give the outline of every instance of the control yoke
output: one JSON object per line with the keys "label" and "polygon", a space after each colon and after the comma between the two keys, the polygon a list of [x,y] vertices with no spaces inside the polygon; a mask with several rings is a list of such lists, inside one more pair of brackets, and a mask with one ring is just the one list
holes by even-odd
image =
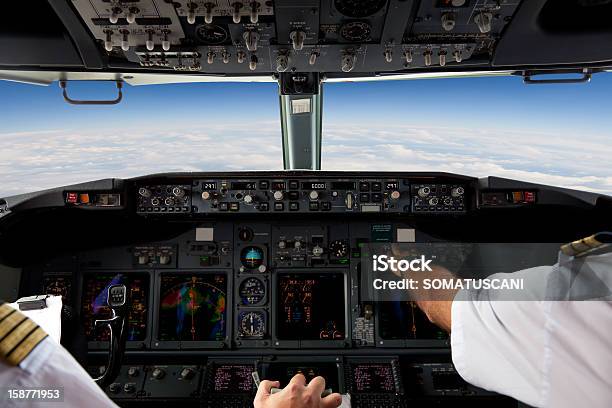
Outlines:
{"label": "control yoke", "polygon": [[98,378],[94,380],[103,388],[113,382],[118,375],[125,350],[126,337],[127,331],[126,325],[127,309],[127,289],[125,285],[121,284],[109,286],[107,294],[107,303],[112,312],[111,318],[102,320],[95,320],[95,328],[98,329],[102,326],[107,326],[110,330],[110,346],[108,362],[102,375]]}

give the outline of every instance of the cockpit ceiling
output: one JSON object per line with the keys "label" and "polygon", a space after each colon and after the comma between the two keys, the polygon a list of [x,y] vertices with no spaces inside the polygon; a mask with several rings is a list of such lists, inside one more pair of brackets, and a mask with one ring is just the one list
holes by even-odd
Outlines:
{"label": "cockpit ceiling", "polygon": [[[15,2],[5,5],[5,20],[0,27],[0,69],[11,70],[77,72],[84,71],[170,74],[189,77],[195,75],[246,77],[252,80],[284,72],[317,72],[330,78],[430,72],[444,73],[552,67],[607,67],[612,59],[612,49],[600,45],[612,42],[612,21],[604,18],[612,9],[612,1],[569,0],[562,2],[551,0],[443,0],[429,1],[407,0],[384,0],[369,2],[341,0],[290,0],[233,2],[226,0],[177,0],[171,3],[160,0],[38,0],[27,2]],[[29,16],[22,20],[12,16]]]}

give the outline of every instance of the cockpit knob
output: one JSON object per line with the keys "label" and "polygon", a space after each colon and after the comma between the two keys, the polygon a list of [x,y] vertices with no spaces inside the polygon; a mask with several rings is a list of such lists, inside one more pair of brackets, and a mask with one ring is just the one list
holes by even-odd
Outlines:
{"label": "cockpit knob", "polygon": [[297,30],[296,31],[292,31],[290,34],[290,38],[292,42],[293,49],[298,51],[302,49],[304,44],[305,38],[305,34],[303,31]]}
{"label": "cockpit knob", "polygon": [[315,190],[314,190],[309,193],[309,198],[311,201],[315,201],[319,199],[319,193]]}
{"label": "cockpit knob", "polygon": [[114,7],[111,11],[111,13],[109,17],[109,20],[111,24],[117,24],[117,23],[119,19],[119,15],[123,13],[123,9],[119,7]]}
{"label": "cockpit knob", "polygon": [[195,371],[191,368],[183,368],[180,373],[180,378],[184,380],[191,380],[195,375]]}
{"label": "cockpit knob", "polygon": [[105,37],[104,46],[106,51],[111,52],[113,49],[113,43],[112,38],[113,32],[112,30],[108,30],[106,31],[105,32]]}
{"label": "cockpit knob", "polygon": [[451,31],[455,28],[456,22],[454,13],[444,13],[441,18],[442,26],[445,31]]}
{"label": "cockpit knob", "polygon": [[136,387],[134,383],[126,383],[123,388],[124,392],[128,394],[132,394],[136,392]]}
{"label": "cockpit knob", "polygon": [[136,7],[130,7],[126,16],[126,20],[128,23],[129,24],[134,24],[136,20],[136,14],[139,13],[140,10]]}
{"label": "cockpit knob", "polygon": [[278,245],[279,249],[285,249],[286,247],[286,241],[282,240],[278,242]]}
{"label": "cockpit knob", "polygon": [[216,4],[209,2],[204,5],[205,9],[204,19],[207,24],[211,24],[213,20],[213,10]]}
{"label": "cockpit knob", "polygon": [[256,31],[251,30],[244,32],[243,37],[243,38],[248,51],[255,52],[257,49],[260,36],[258,32]]}
{"label": "cockpit knob", "polygon": [[211,196],[210,192],[206,191],[203,191],[201,195],[202,199],[206,201],[207,199],[208,201],[211,197]]}
{"label": "cockpit knob", "polygon": [[288,55],[284,53],[277,55],[276,62],[276,68],[277,72],[284,72],[288,69],[289,61]]}
{"label": "cockpit knob", "polygon": [[159,258],[159,263],[162,265],[168,265],[170,263],[170,259],[171,259],[169,255],[161,255]]}
{"label": "cockpit knob", "polygon": [[456,187],[451,190],[451,196],[455,197],[459,197],[463,195],[465,191],[463,187]]}
{"label": "cockpit knob", "polygon": [[243,201],[244,199],[244,203],[248,204],[252,204],[253,202],[254,201],[252,196],[248,194],[246,196],[245,194]]}
{"label": "cockpit knob", "polygon": [[353,53],[346,53],[342,56],[341,63],[341,70],[344,72],[351,72],[354,68],[356,60],[356,55]]}
{"label": "cockpit knob", "polygon": [[280,201],[283,200],[284,196],[283,192],[281,191],[275,191],[273,194],[273,196],[276,201]]}
{"label": "cockpit knob", "polygon": [[393,53],[391,49],[386,49],[384,52],[385,61],[388,63],[391,63],[393,59]]}
{"label": "cockpit knob", "polygon": [[312,250],[313,256],[317,256],[317,257],[322,255],[324,251],[322,247],[318,245],[316,245]]}
{"label": "cockpit knob", "polygon": [[152,372],[151,374],[153,378],[159,380],[165,377],[165,372],[163,369],[156,367]]}
{"label": "cockpit knob", "polygon": [[235,24],[239,24],[241,19],[240,12],[240,11],[243,6],[243,4],[239,2],[236,2],[232,4],[233,10],[232,17],[233,21]]}
{"label": "cockpit knob", "polygon": [[396,191],[391,192],[390,197],[392,200],[396,200],[400,198],[400,192],[396,190]]}
{"label": "cockpit knob", "polygon": [[122,388],[120,383],[111,383],[109,387],[109,391],[113,394],[118,394],[121,390]]}
{"label": "cockpit knob", "polygon": [[345,203],[347,209],[352,209],[354,200],[353,193],[349,192],[346,194]]}
{"label": "cockpit knob", "polygon": [[121,48],[124,51],[128,51],[129,49],[129,31],[127,30],[122,30],[121,35],[122,33]]}
{"label": "cockpit knob", "polygon": [[196,18],[196,11],[198,7],[199,6],[195,3],[191,2],[188,4],[188,8],[187,21],[190,24],[195,24]]}
{"label": "cockpit knob", "polygon": [[254,54],[252,55],[251,55],[249,63],[249,69],[252,71],[256,70],[258,61],[258,57]]}
{"label": "cockpit knob", "polygon": [[138,194],[143,197],[149,197],[151,196],[151,192],[149,189],[142,187],[138,189]]}
{"label": "cockpit knob", "polygon": [[421,197],[427,197],[431,193],[431,189],[428,187],[423,187],[418,190],[418,195]]}
{"label": "cockpit knob", "polygon": [[130,367],[127,373],[129,377],[138,377],[139,375],[139,369],[136,367]]}
{"label": "cockpit knob", "polygon": [[475,16],[474,20],[478,27],[482,34],[483,33],[487,33],[491,31],[492,27],[492,13],[485,12],[481,12]]}
{"label": "cockpit knob", "polygon": [[185,193],[185,190],[181,187],[174,187],[172,190],[172,194],[176,197],[180,198],[184,197]]}
{"label": "cockpit knob", "polygon": [[138,257],[138,264],[140,265],[144,265],[148,264],[149,260],[149,257],[146,255],[141,255],[139,256]]}
{"label": "cockpit knob", "polygon": [[145,33],[147,33],[147,38],[145,43],[146,45],[147,50],[151,51],[154,49],[154,45],[153,36],[154,32],[153,30],[149,30]]}
{"label": "cockpit knob", "polygon": [[258,271],[261,273],[265,273],[267,269],[268,268],[264,265],[261,265],[258,267]]}
{"label": "cockpit knob", "polygon": [[301,248],[302,244],[300,240],[295,240],[294,245],[294,249],[296,249],[296,250]]}

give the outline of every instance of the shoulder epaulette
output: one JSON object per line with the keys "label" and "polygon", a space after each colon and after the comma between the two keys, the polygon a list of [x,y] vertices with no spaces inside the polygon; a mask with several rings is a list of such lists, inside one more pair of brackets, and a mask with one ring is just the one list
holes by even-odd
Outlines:
{"label": "shoulder epaulette", "polygon": [[43,339],[47,337],[47,333],[34,322],[22,313],[5,303],[0,303],[0,359],[9,365],[16,366],[22,362]]}
{"label": "shoulder epaulette", "polygon": [[585,255],[608,244],[612,243],[612,233],[608,232],[601,232],[579,240],[563,245],[560,249],[565,255],[577,257]]}

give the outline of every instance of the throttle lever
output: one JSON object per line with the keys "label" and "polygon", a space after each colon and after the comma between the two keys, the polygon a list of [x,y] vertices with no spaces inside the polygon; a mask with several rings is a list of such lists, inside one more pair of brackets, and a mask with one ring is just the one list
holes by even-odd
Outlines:
{"label": "throttle lever", "polygon": [[97,330],[100,326],[107,326],[110,330],[109,353],[108,362],[102,375],[94,380],[98,385],[103,388],[110,384],[117,378],[125,350],[126,338],[127,332],[126,328],[127,290],[126,286],[122,284],[109,286],[107,294],[107,304],[111,310],[112,314],[111,318],[107,319],[96,320],[94,325]]}

